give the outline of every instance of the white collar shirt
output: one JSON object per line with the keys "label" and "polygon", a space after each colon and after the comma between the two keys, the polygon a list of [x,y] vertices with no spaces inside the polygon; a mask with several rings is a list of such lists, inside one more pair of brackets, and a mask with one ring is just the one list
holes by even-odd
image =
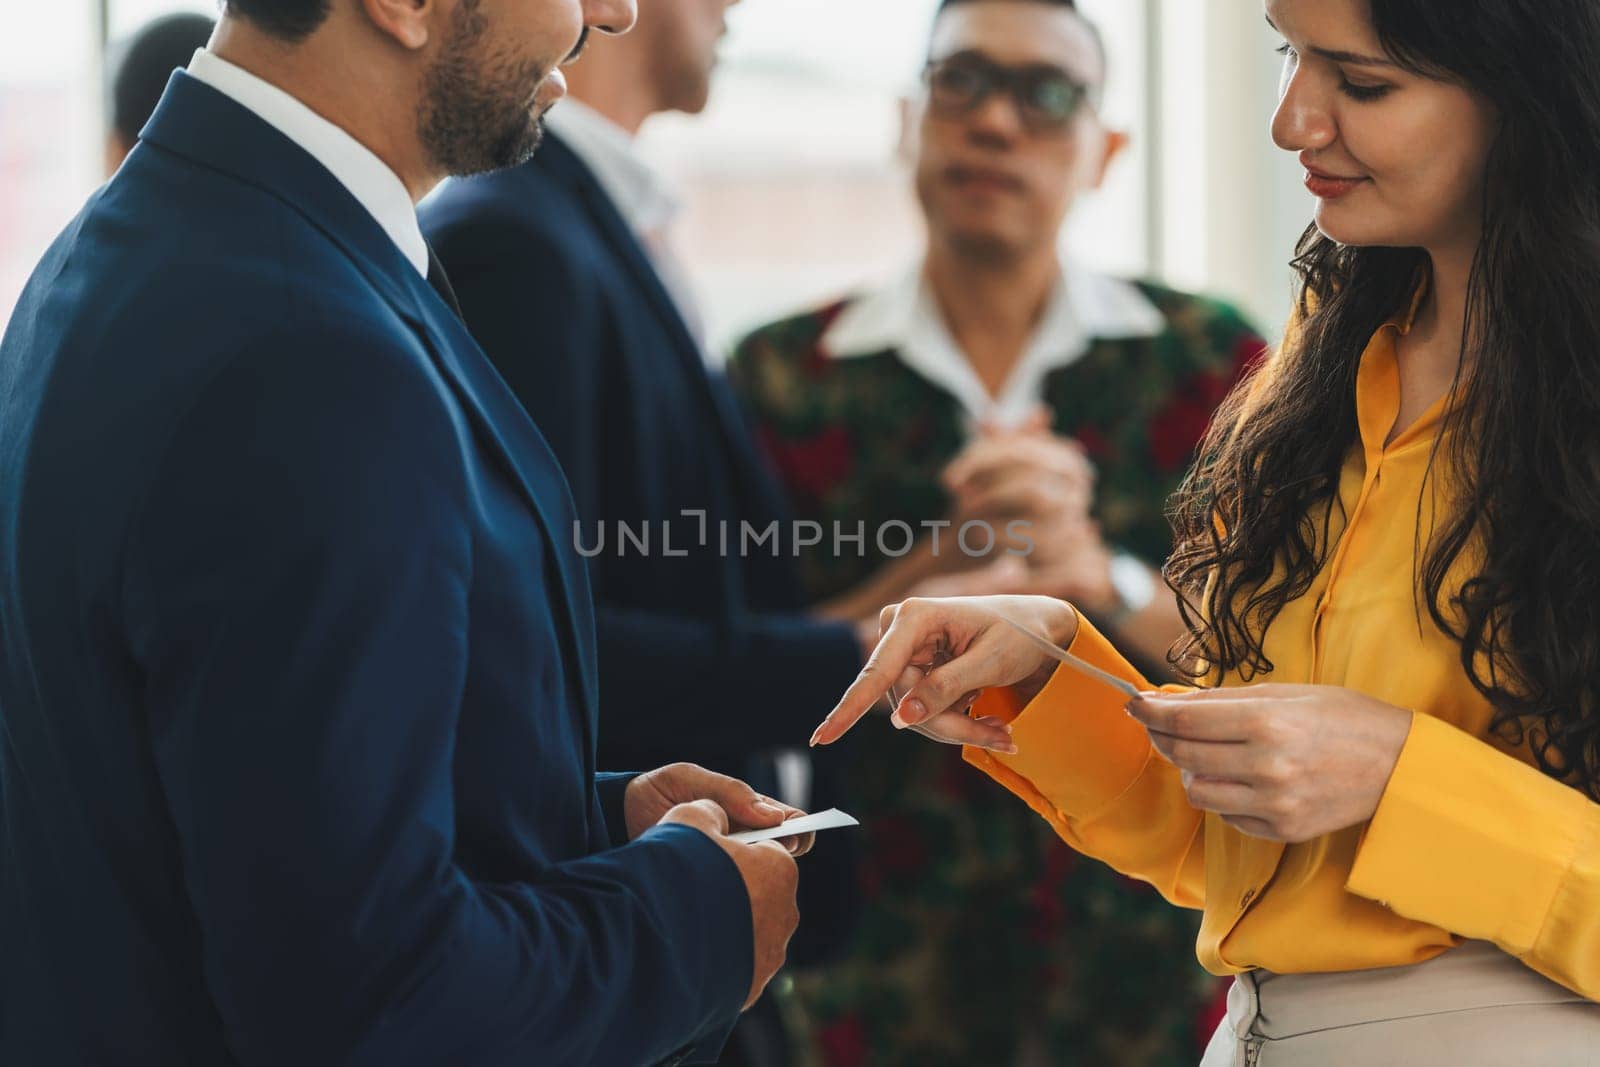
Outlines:
{"label": "white collar shirt", "polygon": [[321,116],[287,92],[204,49],[196,51],[186,73],[254,113],[316,159],[366,209],[424,278],[428,275],[429,255],[410,193],[398,175],[384,161],[341,128]]}
{"label": "white collar shirt", "polygon": [[979,425],[1016,426],[1042,403],[1045,377],[1084,358],[1095,340],[1145,338],[1159,335],[1165,328],[1164,316],[1134,284],[1097,273],[1063,256],[1059,276],[1040,321],[1017,364],[997,395],[991,394],[951,334],[920,264],[904,272],[898,280],[851,303],[823,335],[821,348],[828,357],[843,360],[893,351],[916,373],[950,393],[960,404],[969,432]]}
{"label": "white collar shirt", "polygon": [[551,109],[546,119],[547,128],[568,146],[590,172],[644,249],[661,283],[670,296],[702,357],[708,359],[703,312],[690,274],[673,247],[670,229],[683,212],[683,200],[670,182],[638,153],[634,137],[624,128],[576,98],[568,97]]}
{"label": "white collar shirt", "polygon": [[682,200],[667,179],[639,154],[632,135],[625,129],[580,100],[569,96],[551,109],[545,119],[546,127],[561,139],[581,160],[631,228],[639,235],[652,235],[666,231],[682,212]]}

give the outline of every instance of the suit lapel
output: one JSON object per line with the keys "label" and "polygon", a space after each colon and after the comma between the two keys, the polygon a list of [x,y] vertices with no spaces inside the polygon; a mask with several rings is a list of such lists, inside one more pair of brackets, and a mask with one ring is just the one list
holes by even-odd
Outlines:
{"label": "suit lapel", "polygon": [[678,305],[664,285],[657,270],[632,229],[592,173],[572,149],[554,135],[548,135],[539,155],[529,166],[543,166],[572,190],[610,249],[632,276],[661,326],[673,338],[673,354],[697,390],[721,439],[730,475],[743,502],[740,510],[748,517],[787,518],[787,507],[772,488],[731,390],[719,387],[705,366],[700,345],[691,334]]}
{"label": "suit lapel", "polygon": [[481,438],[500,463],[532,511],[548,543],[569,626],[563,627],[564,651],[570,661],[579,664],[590,752],[593,748],[593,722],[598,709],[595,631],[592,595],[587,572],[571,547],[576,513],[565,476],[547,442],[457,316],[415,270],[409,270],[413,314],[408,317],[422,329],[439,370],[452,385]]}
{"label": "suit lapel", "polygon": [[587,166],[557,135],[548,134],[538,156],[530,165],[541,166],[555,174],[575,192],[590,218],[613,252],[626,267],[660,323],[673,338],[676,358],[692,360],[698,367],[702,358],[699,344],[690,333],[677,304],[664,285],[638,238]]}
{"label": "suit lapel", "polygon": [[561,610],[557,617],[566,661],[576,665],[588,761],[592,767],[597,694],[593,606],[586,571],[570,545],[574,509],[566,481],[549,446],[461,322],[398,249],[367,210],[325,168],[290,139],[223,94],[180,71],[175,73],[154,116],[140,138],[274,195],[313,224],[349,257],[387,303],[414,327],[471,420],[480,440],[503,468],[533,514],[549,544]]}

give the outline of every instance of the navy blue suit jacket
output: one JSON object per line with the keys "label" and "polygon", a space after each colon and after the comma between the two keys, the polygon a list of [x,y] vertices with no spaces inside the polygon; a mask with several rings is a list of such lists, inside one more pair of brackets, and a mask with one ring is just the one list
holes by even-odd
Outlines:
{"label": "navy blue suit jacket", "polygon": [[308,154],[226,97],[179,73],[131,159],[54,244],[30,281],[0,347],[0,1063],[44,1067],[59,1064],[619,1065],[655,1062],[696,1041],[719,1043],[748,992],[753,953],[747,899],[737,869],[714,842],[687,827],[659,828],[617,848],[621,779],[595,779],[593,748],[596,688],[592,610],[585,568],[570,548],[571,500],[554,456],[461,324],[361,206]]}
{"label": "navy blue suit jacket", "polygon": [[[474,335],[551,443],[573,486],[586,553],[594,550],[604,525],[604,549],[590,560],[603,665],[600,755],[621,765],[651,765],[678,757],[735,770],[748,755],[772,747],[802,745],[862,666],[852,628],[806,617],[781,496],[722,378],[708,375],[698,345],[629,227],[586,166],[558,137],[547,136],[536,157],[517,169],[448,184],[422,207],[423,227],[444,261]],[[758,532],[777,522],[782,544],[739,551],[742,521]],[[651,534],[650,554],[618,541],[618,522]],[[672,557],[662,549],[663,523],[671,527]],[[704,512],[706,544],[700,544],[701,520],[684,512]],[[730,550],[720,548],[725,523]]]}

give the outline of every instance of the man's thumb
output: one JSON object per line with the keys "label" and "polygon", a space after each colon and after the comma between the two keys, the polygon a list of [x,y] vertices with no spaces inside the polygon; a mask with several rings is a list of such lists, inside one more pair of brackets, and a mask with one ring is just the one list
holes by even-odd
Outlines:
{"label": "man's thumb", "polygon": [[734,813],[737,821],[753,828],[763,828],[779,825],[788,815],[783,809],[741,782],[729,791],[727,808]]}
{"label": "man's thumb", "polygon": [[704,799],[678,805],[669,810],[660,820],[660,824],[678,824],[690,826],[712,836],[727,835],[729,828],[728,818],[722,807],[713,801]]}

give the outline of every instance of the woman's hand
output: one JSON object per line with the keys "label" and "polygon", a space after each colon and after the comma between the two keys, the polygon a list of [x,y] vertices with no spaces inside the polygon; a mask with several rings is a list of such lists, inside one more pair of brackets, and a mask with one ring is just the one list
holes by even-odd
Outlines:
{"label": "woman's hand", "polygon": [[1249,836],[1298,843],[1372,819],[1408,736],[1412,713],[1348,689],[1329,686],[1263,685],[1180,693],[1144,693],[1129,704],[1129,713],[1147,728],[1155,748],[1181,771],[1191,807],[1220,814],[1225,821]]}
{"label": "woman's hand", "polygon": [[966,711],[984,688],[1013,685],[1029,698],[1047,681],[1056,665],[1002,620],[1010,619],[1064,647],[1077,636],[1077,614],[1069,604],[1046,597],[999,596],[943,600],[913,599],[884,609],[880,617],[881,640],[859,676],[815,733],[810,744],[830,744],[842,737],[892,688],[902,696],[892,720],[898,729],[911,728],[942,743],[971,745],[1014,754],[1009,728],[994,719],[972,720]]}

